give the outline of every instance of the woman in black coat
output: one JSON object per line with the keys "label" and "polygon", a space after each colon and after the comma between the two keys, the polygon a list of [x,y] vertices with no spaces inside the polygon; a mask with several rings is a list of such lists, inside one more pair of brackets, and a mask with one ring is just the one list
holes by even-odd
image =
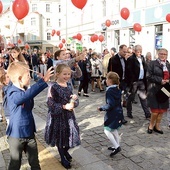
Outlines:
{"label": "woman in black coat", "polygon": [[149,126],[147,131],[150,135],[153,131],[153,130],[158,133],[163,134],[163,132],[160,127],[160,124],[162,119],[163,113],[167,111],[169,105],[168,104],[168,98],[164,101],[160,101],[161,96],[157,94],[162,87],[162,86],[166,86],[169,85],[170,71],[170,64],[166,61],[168,53],[167,49],[165,49],[163,48],[158,51],[158,58],[155,60],[151,61],[148,65],[147,80],[148,78],[148,92],[147,101],[151,111],[151,118]]}

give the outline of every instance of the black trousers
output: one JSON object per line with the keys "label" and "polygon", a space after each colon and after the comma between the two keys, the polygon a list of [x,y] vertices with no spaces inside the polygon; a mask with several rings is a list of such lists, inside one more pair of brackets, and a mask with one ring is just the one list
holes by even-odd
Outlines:
{"label": "black trousers", "polygon": [[79,89],[78,87],[78,92],[82,92],[81,91],[83,88],[83,92],[87,94],[88,92],[88,87],[89,83],[88,79],[84,80],[80,80]]}
{"label": "black trousers", "polygon": [[24,151],[26,153],[28,160],[30,167],[31,165],[31,170],[41,170],[38,157],[38,153],[37,144],[35,138],[36,137],[30,138],[18,138],[8,137],[8,141],[10,153],[10,162],[8,168],[8,170],[20,170],[22,157],[22,152]]}
{"label": "black trousers", "polygon": [[[146,93],[145,89],[145,85],[143,81],[144,80],[140,80],[138,81],[133,83],[132,87],[131,92],[127,99],[127,115],[133,114],[132,113],[132,102],[134,101],[136,92],[138,91],[144,93],[144,94]],[[147,100],[146,98],[144,99],[140,97],[142,96],[138,95],[138,97],[139,97],[142,108],[145,114],[145,117],[148,117],[150,114],[149,108],[147,106]]]}

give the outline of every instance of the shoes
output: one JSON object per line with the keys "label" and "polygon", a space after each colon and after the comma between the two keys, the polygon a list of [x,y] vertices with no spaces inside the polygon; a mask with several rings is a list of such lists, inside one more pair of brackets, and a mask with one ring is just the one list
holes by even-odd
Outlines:
{"label": "shoes", "polygon": [[105,89],[100,89],[100,92],[103,92],[104,90]]}
{"label": "shoes", "polygon": [[126,124],[127,122],[127,120],[123,119],[122,122],[122,124]]}
{"label": "shoes", "polygon": [[61,162],[62,166],[66,168],[67,169],[71,169],[71,165],[69,161],[65,160],[64,160],[62,161]]}
{"label": "shoes", "polygon": [[132,119],[133,119],[133,117],[131,113],[128,113],[127,116],[128,117]]}
{"label": "shoes", "polygon": [[150,127],[148,126],[147,134],[148,132],[148,134],[152,134],[153,130],[148,128]]}
{"label": "shoes", "polygon": [[151,115],[147,115],[146,118],[146,119],[151,118]]}
{"label": "shoes", "polygon": [[81,92],[78,92],[78,95],[81,96]]}
{"label": "shoes", "polygon": [[155,125],[153,129],[153,130],[158,133],[161,134],[163,134],[163,131],[161,130],[156,129]]}
{"label": "shoes", "polygon": [[132,100],[132,103],[137,104],[138,102],[134,100],[133,102]]}
{"label": "shoes", "polygon": [[66,159],[70,162],[72,162],[72,156],[67,152],[65,152],[64,155]]}
{"label": "shoes", "polygon": [[95,90],[93,89],[90,91],[95,92]]}
{"label": "shoes", "polygon": [[121,151],[121,148],[119,146],[117,149],[113,150],[111,154],[110,153],[110,157],[112,157],[117,154],[117,153]]}
{"label": "shoes", "polygon": [[108,147],[108,150],[114,151],[116,149],[113,147]]}
{"label": "shoes", "polygon": [[90,96],[87,94],[83,94],[83,96],[88,97]]}

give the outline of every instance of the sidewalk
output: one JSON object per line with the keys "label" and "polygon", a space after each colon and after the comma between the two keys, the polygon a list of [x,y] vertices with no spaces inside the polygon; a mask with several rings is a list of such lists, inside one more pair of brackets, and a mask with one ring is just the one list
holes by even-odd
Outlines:
{"label": "sidewalk", "polygon": [[[103,131],[103,120],[104,112],[98,112],[96,108],[101,104],[105,103],[105,97],[104,93],[100,93],[99,91],[95,93],[93,92],[89,93],[90,97],[89,98],[81,96],[79,97],[80,101],[80,105],[75,109],[76,113],[77,121],[79,124],[81,135],[81,139],[82,143],[81,146],[71,150],[70,152],[73,158],[72,166],[72,170],[76,169],[77,170],[146,170],[150,169],[155,170],[169,170],[170,164],[170,131],[167,127],[166,115],[165,114],[162,123],[162,129],[165,133],[162,135],[155,133],[150,135],[146,133],[149,121],[145,119],[144,114],[138,102],[137,104],[133,104],[133,114],[134,118],[133,120],[126,117],[126,111],[124,108],[124,113],[125,117],[128,121],[127,125],[121,127],[118,133],[122,133],[121,144],[122,151],[113,158],[109,158],[110,151],[107,150],[107,148],[110,144]],[[60,164],[59,156],[56,148],[52,148],[45,144],[44,139],[44,130],[46,118],[47,111],[46,102],[46,96],[47,91],[46,89],[35,98],[35,107],[33,111],[37,128],[37,135],[36,135],[38,144],[39,152],[40,163],[43,170],[56,170],[64,169]],[[9,153],[8,146],[6,142],[5,132],[5,128],[1,122],[0,124],[0,170],[6,170],[9,160]],[[27,165],[27,161],[24,156],[23,165],[21,170],[29,169]]]}

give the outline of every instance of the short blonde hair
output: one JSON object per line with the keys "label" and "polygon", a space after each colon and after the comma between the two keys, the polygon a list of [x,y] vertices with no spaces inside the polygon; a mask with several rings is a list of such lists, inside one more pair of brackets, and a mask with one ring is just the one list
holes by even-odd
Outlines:
{"label": "short blonde hair", "polygon": [[12,83],[17,82],[19,77],[21,77],[29,70],[29,66],[24,62],[12,62],[9,66],[7,70],[7,74]]}
{"label": "short blonde hair", "polygon": [[111,80],[112,85],[119,85],[120,84],[120,80],[118,79],[120,79],[118,74],[115,72],[109,72],[107,75],[107,79]]}

